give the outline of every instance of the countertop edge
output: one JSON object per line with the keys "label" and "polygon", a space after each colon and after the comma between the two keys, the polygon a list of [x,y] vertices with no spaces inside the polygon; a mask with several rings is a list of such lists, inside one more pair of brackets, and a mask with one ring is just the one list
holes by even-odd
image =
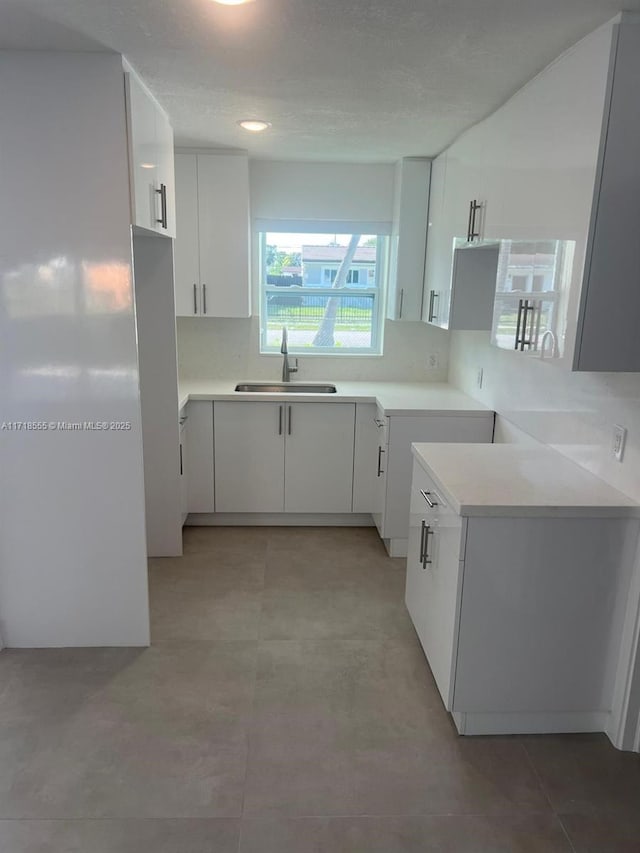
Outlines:
{"label": "countertop edge", "polygon": [[[185,390],[179,392],[179,411],[190,401],[204,401],[271,402],[307,402],[311,403],[334,402],[368,404],[377,405],[385,416],[401,416],[406,417],[427,414],[431,416],[446,416],[486,418],[495,416],[493,411],[469,397],[470,408],[464,408],[454,405],[443,407],[441,399],[435,408],[420,404],[410,406],[385,403],[385,390],[377,394],[367,390],[360,393],[349,391],[332,394],[294,393],[253,393],[230,391],[217,391]],[[442,388],[434,389],[426,388],[420,393],[428,393],[429,390],[450,391],[465,397],[463,392],[446,385]]]}
{"label": "countertop edge", "polygon": [[[431,479],[456,514],[465,518],[495,517],[526,518],[597,518],[640,519],[640,504],[634,503],[631,497],[628,504],[569,504],[563,505],[551,504],[472,504],[461,502],[455,497],[426,461],[419,450],[412,444],[412,456]],[[585,469],[580,470],[611,488],[605,481]],[[574,461],[566,457],[566,462],[580,468]]]}

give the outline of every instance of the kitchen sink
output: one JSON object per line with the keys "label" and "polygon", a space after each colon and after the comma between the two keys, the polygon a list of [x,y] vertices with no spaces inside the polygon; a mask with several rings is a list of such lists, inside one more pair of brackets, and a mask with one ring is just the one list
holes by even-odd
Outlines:
{"label": "kitchen sink", "polygon": [[262,383],[241,383],[235,386],[235,392],[252,393],[286,393],[325,394],[336,393],[336,386],[331,384],[311,383],[272,383],[264,382]]}

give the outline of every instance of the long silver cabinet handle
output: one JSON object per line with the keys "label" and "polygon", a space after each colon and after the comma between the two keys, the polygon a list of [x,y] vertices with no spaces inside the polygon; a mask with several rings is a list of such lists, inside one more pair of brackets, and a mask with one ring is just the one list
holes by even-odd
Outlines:
{"label": "long silver cabinet handle", "polygon": [[288,407],[288,435],[292,435],[292,408],[290,404]]}
{"label": "long silver cabinet handle", "polygon": [[197,286],[195,282],[193,285],[193,311],[194,315],[197,314]]}
{"label": "long silver cabinet handle", "polygon": [[430,526],[423,522],[424,536],[424,546],[422,560],[422,567],[425,571],[428,564],[432,564],[432,560],[428,557],[428,537],[434,533]]}
{"label": "long silver cabinet handle", "polygon": [[202,284],[202,300],[203,314],[207,315],[207,309],[206,288],[206,284]]}
{"label": "long silver cabinet handle", "polygon": [[404,289],[403,287],[400,291],[400,295],[399,314],[399,318],[402,318],[403,309],[404,293]]}
{"label": "long silver cabinet handle", "polygon": [[283,407],[281,404],[279,407],[279,418],[278,435],[282,435],[283,421]]}
{"label": "long silver cabinet handle", "polygon": [[419,554],[419,563],[423,564],[424,557],[425,539],[426,521],[422,519],[421,526],[420,551]]}
{"label": "long silver cabinet handle", "polygon": [[381,458],[383,453],[385,452],[381,446],[379,446],[378,451],[377,477],[380,477],[384,472],[381,468]]}
{"label": "long silver cabinet handle", "polygon": [[437,501],[433,501],[430,497],[431,493],[427,491],[421,489],[420,492],[423,497],[429,506],[430,508],[434,508],[439,505]]}

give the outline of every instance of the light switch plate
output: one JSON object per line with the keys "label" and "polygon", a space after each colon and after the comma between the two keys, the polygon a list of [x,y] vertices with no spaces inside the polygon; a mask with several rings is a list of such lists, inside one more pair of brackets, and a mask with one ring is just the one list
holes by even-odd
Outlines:
{"label": "light switch plate", "polygon": [[627,430],[626,428],[620,425],[614,425],[612,449],[612,455],[620,462],[622,461],[623,457],[626,440]]}

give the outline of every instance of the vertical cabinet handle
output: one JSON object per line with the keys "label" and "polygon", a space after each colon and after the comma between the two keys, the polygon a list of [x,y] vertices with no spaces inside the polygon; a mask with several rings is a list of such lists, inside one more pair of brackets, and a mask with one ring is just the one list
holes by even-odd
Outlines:
{"label": "vertical cabinet handle", "polygon": [[183,446],[180,442],[179,449],[180,473],[180,476],[184,475],[183,474]]}
{"label": "vertical cabinet handle", "polygon": [[428,321],[430,322],[437,319],[437,315],[435,311],[435,300],[437,297],[439,305],[440,294],[438,291],[432,290],[430,292],[430,297],[429,310]]}
{"label": "vertical cabinet handle", "polygon": [[[519,299],[515,344],[515,350],[524,351],[525,345],[529,349],[537,350],[541,317],[541,302],[527,299]],[[529,327],[529,338],[527,334],[528,318],[531,311],[531,323]]]}
{"label": "vertical cabinet handle", "polygon": [[279,416],[278,435],[282,436],[283,426],[283,405],[279,405]]}
{"label": "vertical cabinet handle", "polygon": [[206,284],[202,284],[202,306],[203,314],[207,314],[206,288]]}
{"label": "vertical cabinet handle", "polygon": [[422,566],[423,570],[426,570],[427,565],[432,564],[432,559],[429,558],[428,551],[428,537],[434,533],[430,526],[424,521],[422,523],[423,526],[424,544],[422,556]]}
{"label": "vertical cabinet handle", "polygon": [[193,285],[193,312],[195,316],[197,313],[197,286],[195,282]]}
{"label": "vertical cabinet handle", "polygon": [[419,563],[423,564],[424,557],[425,539],[426,521],[422,519],[421,526],[420,551],[419,554]]}
{"label": "vertical cabinet handle", "polygon": [[476,218],[477,212],[481,209],[482,205],[478,203],[477,199],[473,199],[470,203],[469,210],[467,241],[471,242],[480,236],[479,230],[476,230]]}
{"label": "vertical cabinet handle", "polygon": [[398,315],[399,319],[402,318],[403,308],[404,293],[404,289],[403,287],[400,291],[399,313]]}
{"label": "vertical cabinet handle", "polygon": [[382,454],[385,452],[381,446],[379,446],[378,451],[377,475],[377,477],[380,477],[384,472],[381,468],[381,462]]}
{"label": "vertical cabinet handle", "polygon": [[290,404],[288,407],[288,435],[292,435],[292,408]]}
{"label": "vertical cabinet handle", "polygon": [[161,218],[154,220],[163,227],[161,228],[168,229],[167,218],[167,204],[166,185],[162,183],[160,185],[160,189],[156,189],[155,192],[160,195],[161,209]]}

